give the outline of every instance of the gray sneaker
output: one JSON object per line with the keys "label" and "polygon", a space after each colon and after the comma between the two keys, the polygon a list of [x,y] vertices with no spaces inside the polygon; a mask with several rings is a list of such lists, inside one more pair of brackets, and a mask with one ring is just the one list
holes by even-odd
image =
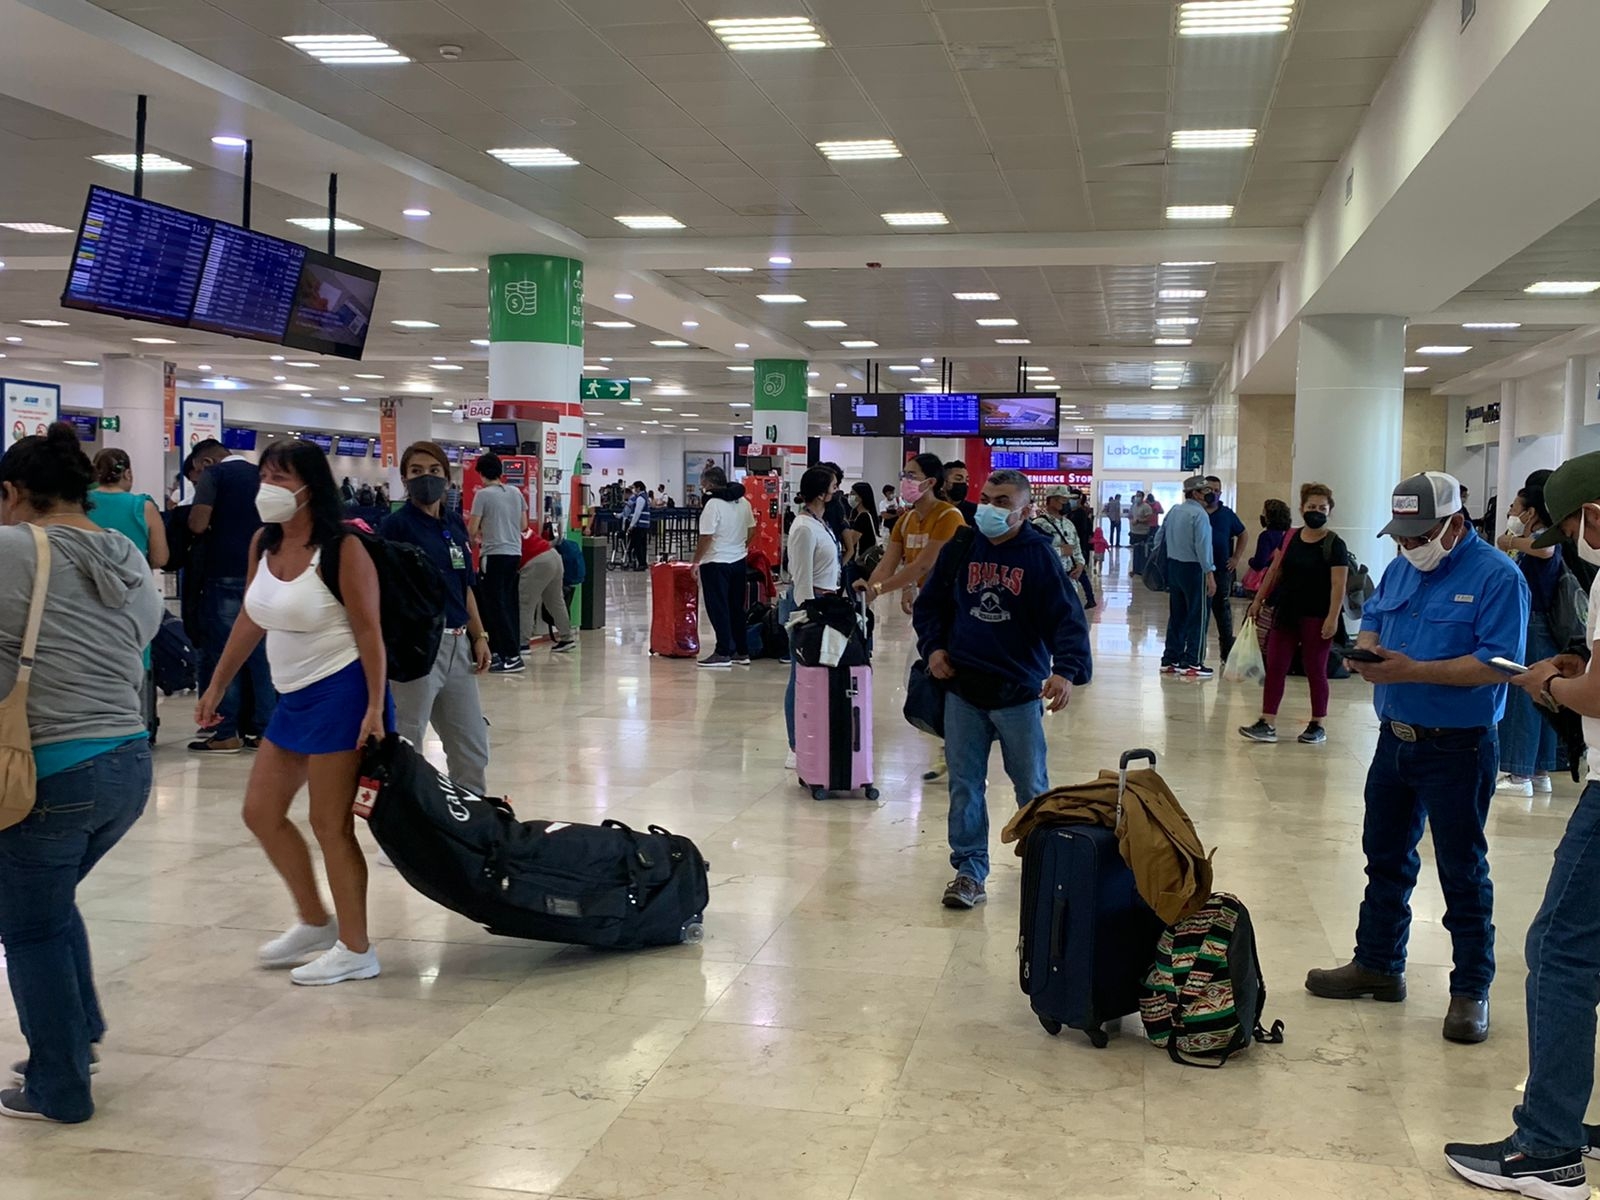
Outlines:
{"label": "gray sneaker", "polygon": [[1275,743],[1277,739],[1277,733],[1275,727],[1262,720],[1258,719],[1255,723],[1249,726],[1239,727],[1239,733],[1246,738],[1253,741],[1265,743]]}
{"label": "gray sneaker", "polygon": [[945,907],[956,909],[971,909],[986,902],[987,898],[984,884],[964,874],[958,874],[945,889],[942,902]]}
{"label": "gray sneaker", "polygon": [[1297,741],[1303,744],[1316,745],[1325,743],[1327,739],[1326,731],[1320,723],[1313,722],[1298,736]]}
{"label": "gray sneaker", "polygon": [[[28,1067],[30,1060],[24,1059],[11,1063],[11,1071],[13,1082],[20,1087],[24,1085]],[[90,1066],[89,1071],[91,1075],[99,1074],[101,1068],[98,1047],[91,1044],[90,1053]]]}
{"label": "gray sneaker", "polygon": [[714,654],[698,662],[698,667],[702,669],[731,669],[734,661],[728,656]]}

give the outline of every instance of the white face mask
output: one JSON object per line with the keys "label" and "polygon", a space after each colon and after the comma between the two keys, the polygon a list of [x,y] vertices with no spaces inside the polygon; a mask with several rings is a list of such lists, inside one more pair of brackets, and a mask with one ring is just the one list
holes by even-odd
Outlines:
{"label": "white face mask", "polygon": [[298,497],[305,488],[292,491],[277,485],[263,483],[259,486],[256,504],[259,516],[264,523],[273,524],[282,524],[292,519],[300,507]]}
{"label": "white face mask", "polygon": [[1514,515],[1507,517],[1507,532],[1513,537],[1520,537],[1525,536],[1528,531],[1525,523],[1521,517]]}
{"label": "white face mask", "polygon": [[1587,507],[1581,510],[1580,528],[1576,540],[1576,546],[1579,557],[1584,561],[1600,567],[1600,551],[1590,546],[1585,535],[1585,527],[1587,520]]}
{"label": "white face mask", "polygon": [[1401,552],[1408,562],[1421,572],[1428,573],[1434,571],[1451,552],[1443,546],[1443,540],[1447,530],[1423,545],[1413,548],[1401,547]]}

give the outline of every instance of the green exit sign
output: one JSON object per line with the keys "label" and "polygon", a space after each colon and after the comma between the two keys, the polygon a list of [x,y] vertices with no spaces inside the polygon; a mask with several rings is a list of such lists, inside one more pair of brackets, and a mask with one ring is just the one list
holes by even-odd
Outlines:
{"label": "green exit sign", "polygon": [[101,430],[115,432],[120,432],[120,416],[112,416],[108,417],[100,417],[99,426]]}
{"label": "green exit sign", "polygon": [[579,380],[579,400],[631,400],[631,382],[627,379],[614,379],[587,378]]}

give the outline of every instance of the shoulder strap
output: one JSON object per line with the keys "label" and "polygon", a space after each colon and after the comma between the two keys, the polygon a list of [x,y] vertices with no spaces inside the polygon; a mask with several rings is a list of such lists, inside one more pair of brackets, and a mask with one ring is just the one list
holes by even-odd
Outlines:
{"label": "shoulder strap", "polygon": [[340,604],[344,604],[340,584],[341,547],[346,538],[357,535],[348,532],[318,549],[321,556],[321,577],[325,586]]}
{"label": "shoulder strap", "polygon": [[22,683],[30,676],[36,652],[48,588],[52,559],[52,551],[46,531],[37,525],[28,524],[36,552],[36,559],[29,611],[18,662],[17,682]]}

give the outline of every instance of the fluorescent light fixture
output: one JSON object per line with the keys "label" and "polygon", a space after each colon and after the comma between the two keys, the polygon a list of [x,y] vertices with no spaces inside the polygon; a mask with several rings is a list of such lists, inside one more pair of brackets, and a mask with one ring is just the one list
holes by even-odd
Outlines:
{"label": "fluorescent light fixture", "polygon": [[156,345],[167,345],[176,344],[175,339],[160,337],[136,337],[131,339],[138,343]]}
{"label": "fluorescent light fixture", "polygon": [[412,219],[424,219],[432,216],[431,211],[425,208],[415,207],[402,209],[402,215],[407,218]]}
{"label": "fluorescent light fixture", "polygon": [[397,319],[390,322],[393,326],[404,329],[431,329],[440,328],[437,323],[425,320],[415,319]]}
{"label": "fluorescent light fixture", "polygon": [[1214,149],[1247,148],[1255,144],[1257,133],[1256,129],[1212,129],[1208,130],[1184,130],[1174,131],[1171,144],[1173,149]]}
{"label": "fluorescent light fixture", "polygon": [[1463,323],[1461,327],[1466,330],[1514,330],[1522,327],[1522,322],[1472,322],[1470,323]]}
{"label": "fluorescent light fixture", "polygon": [[782,16],[763,18],[721,18],[709,20],[707,25],[731,51],[740,51],[811,49],[824,48],[827,44],[809,18],[797,16]]}
{"label": "fluorescent light fixture", "polygon": [[286,365],[292,367],[304,369],[317,369],[319,364],[312,361],[289,361]]}
{"label": "fluorescent light fixture", "polygon": [[898,227],[921,226],[942,226],[948,224],[948,217],[941,211],[921,211],[919,212],[890,212],[881,214],[882,219],[889,225]]}
{"label": "fluorescent light fixture", "polygon": [[94,360],[63,360],[63,365],[92,368],[100,366],[99,362]]}
{"label": "fluorescent light fixture", "polygon": [[[287,223],[315,232],[327,232],[329,228],[329,217],[300,217],[287,219]],[[333,218],[333,229],[338,232],[362,232],[365,227],[342,218]]]}
{"label": "fluorescent light fixture", "polygon": [[1029,384],[1034,390],[1049,391],[1054,391],[1057,385],[1054,380],[1049,381],[1039,381]]}
{"label": "fluorescent light fixture", "polygon": [[849,349],[866,349],[875,348],[880,344],[872,340],[847,340],[840,342],[841,347]]}
{"label": "fluorescent light fixture", "polygon": [[24,340],[20,337],[15,335],[5,337],[5,342],[13,344],[20,343]]}
{"label": "fluorescent light fixture", "polygon": [[1031,344],[1031,339],[1025,338],[996,338],[995,343],[1001,345],[1026,345]]}
{"label": "fluorescent light fixture", "polygon": [[683,328],[692,330],[698,328],[700,323],[695,320],[685,320],[680,323]]}
{"label": "fluorescent light fixture", "polygon": [[287,376],[281,375],[273,375],[271,381],[280,383],[287,382]]}
{"label": "fluorescent light fixture", "polygon": [[371,65],[400,64],[411,62],[410,58],[376,37],[356,34],[285,35],[282,40],[321,62],[333,65]]}
{"label": "fluorescent light fixture", "polygon": [[630,376],[628,381],[635,383],[649,383],[653,382],[652,377],[644,376]]}
{"label": "fluorescent light fixture", "polygon": [[737,342],[733,344],[736,349],[745,350],[750,349],[750,344],[743,342]]}
{"label": "fluorescent light fixture", "polygon": [[69,323],[64,321],[53,319],[22,319],[17,323],[36,327],[47,328],[66,327]]}
{"label": "fluorescent light fixture", "polygon": [[1166,301],[1196,300],[1205,298],[1208,294],[1205,289],[1191,288],[1166,288],[1158,291],[1158,299]]}
{"label": "fluorescent light fixture", "polygon": [[806,302],[805,297],[792,293],[764,293],[757,296],[764,303],[773,304],[801,304]]}
{"label": "fluorescent light fixture", "polygon": [[651,341],[651,345],[662,348],[685,348],[689,346],[689,343],[678,339],[656,339]]}
{"label": "fluorescent light fixture", "polygon": [[1159,337],[1154,340],[1154,344],[1160,346],[1187,346],[1193,344],[1193,339],[1184,337]]}
{"label": "fluorescent light fixture", "polygon": [[621,320],[607,320],[605,321],[594,321],[593,324],[598,328],[617,330],[637,328],[633,322]]}
{"label": "fluorescent light fixture", "polygon": [[[143,168],[146,173],[175,173],[191,171],[190,166],[148,151],[143,155]],[[135,171],[137,155],[118,153],[91,156],[92,160],[107,166],[130,173]]]}
{"label": "fluorescent light fixture", "polygon": [[355,378],[374,381],[379,380],[383,380],[385,376],[377,374],[363,373],[358,373],[353,375]]}
{"label": "fluorescent light fixture", "polygon": [[750,273],[755,269],[747,266],[708,266],[703,269],[709,272],[730,274],[735,273]]}
{"label": "fluorescent light fixture", "polygon": [[32,234],[62,234],[73,233],[72,229],[53,224],[41,222],[0,222],[1,227],[17,232]]}
{"label": "fluorescent light fixture", "polygon": [[346,396],[341,398],[344,402],[353,404],[366,403],[367,399],[363,397]]}
{"label": "fluorescent light fixture", "polygon": [[1016,327],[1019,323],[1017,319],[1008,317],[1006,318],[980,318],[975,322],[982,327]]}
{"label": "fluorescent light fixture", "polygon": [[481,269],[474,266],[436,266],[429,269],[433,273],[445,274],[466,273],[476,273]]}
{"label": "fluorescent light fixture", "polygon": [[997,292],[989,291],[974,291],[970,292],[952,292],[953,298],[962,301],[984,302],[997,301],[1001,298]]}
{"label": "fluorescent light fixture", "polygon": [[617,292],[613,294],[613,299],[619,301],[630,301],[635,298],[632,293],[624,292]]}
{"label": "fluorescent light fixture", "polygon": [[1277,34],[1289,30],[1293,8],[1292,0],[1189,0],[1180,6],[1178,18],[1178,36],[1192,37]]}
{"label": "fluorescent light fixture", "polygon": [[520,168],[527,167],[545,167],[578,165],[578,160],[555,148],[549,147],[507,147],[490,149],[486,153],[511,166]]}
{"label": "fluorescent light fixture", "polygon": [[1160,265],[1167,268],[1193,268],[1215,266],[1216,262],[1212,260],[1191,260],[1187,261],[1164,261]]}
{"label": "fluorescent light fixture", "polygon": [[803,322],[809,327],[820,329],[830,329],[843,328],[847,327],[846,321],[835,319],[814,319]]}
{"label": "fluorescent light fixture", "polygon": [[234,135],[216,135],[211,138],[211,142],[215,145],[226,148],[244,148],[247,144],[247,139]]}
{"label": "fluorescent light fixture", "polygon": [[930,356],[924,356],[918,361],[923,365],[932,365],[936,360]]}
{"label": "fluorescent light fixture", "polygon": [[792,264],[792,259],[789,255],[775,254],[768,257],[768,264],[776,266],[787,266]]}
{"label": "fluorescent light fixture", "polygon": [[448,414],[453,411],[451,407],[445,406],[447,407],[435,407],[430,410],[432,413],[442,415]]}
{"label": "fluorescent light fixture", "polygon": [[1234,205],[1171,205],[1166,210],[1166,217],[1170,220],[1225,220],[1233,217]]}
{"label": "fluorescent light fixture", "polygon": [[755,368],[750,365],[731,365],[726,368],[731,372],[746,373],[753,373]]}
{"label": "fluorescent light fixture", "polygon": [[1200,324],[1200,318],[1192,316],[1165,316],[1156,318],[1156,324],[1166,326],[1188,326]]}
{"label": "fluorescent light fixture", "polygon": [[918,375],[910,378],[908,382],[922,384],[936,384],[940,381],[935,377]]}
{"label": "fluorescent light fixture", "polygon": [[432,369],[443,371],[460,371],[464,369],[462,365],[458,364],[444,363],[429,363]]}
{"label": "fluorescent light fixture", "polygon": [[683,223],[670,216],[662,214],[651,215],[619,215],[615,219],[630,229],[641,230],[664,230],[681,229],[685,227]]}
{"label": "fluorescent light fixture", "polygon": [[1540,281],[1532,284],[1524,289],[1527,294],[1569,296],[1590,294],[1600,289],[1600,281]]}
{"label": "fluorescent light fixture", "polygon": [[1405,374],[1417,374],[1425,372],[1430,368],[1420,365],[1411,365],[1403,368]]}
{"label": "fluorescent light fixture", "polygon": [[902,151],[892,139],[869,139],[826,141],[816,143],[818,149],[828,160],[860,160],[897,159],[902,157]]}
{"label": "fluorescent light fixture", "polygon": [[1473,347],[1465,345],[1428,345],[1419,348],[1414,352],[1419,355],[1436,356],[1456,356],[1464,354],[1470,351]]}
{"label": "fluorescent light fixture", "polygon": [[920,367],[913,365],[905,365],[898,364],[894,365],[890,365],[888,369],[893,372],[904,373],[914,373],[920,370]]}

